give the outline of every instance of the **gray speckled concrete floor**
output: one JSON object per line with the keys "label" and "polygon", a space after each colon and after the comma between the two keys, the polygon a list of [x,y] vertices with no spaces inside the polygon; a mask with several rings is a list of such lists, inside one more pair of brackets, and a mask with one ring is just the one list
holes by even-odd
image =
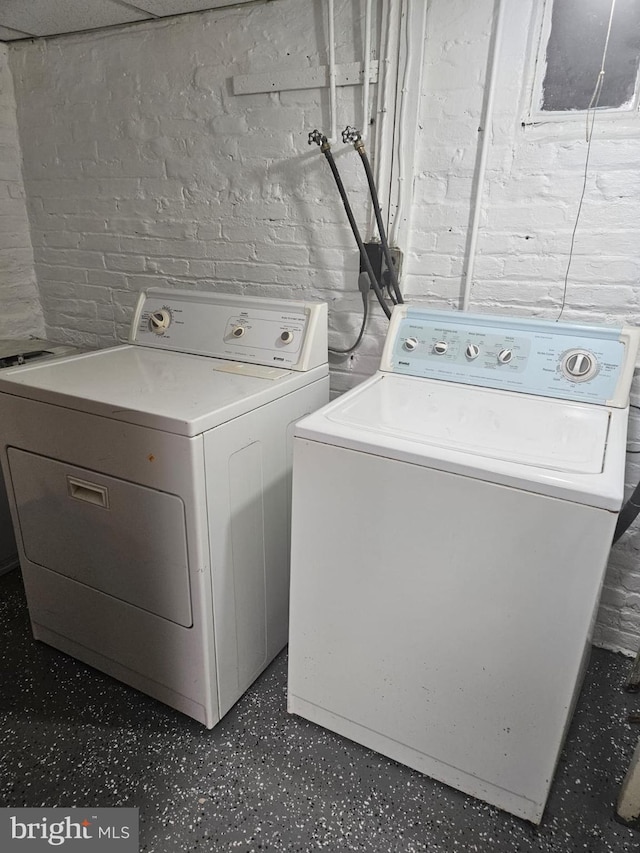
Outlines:
{"label": "gray speckled concrete floor", "polygon": [[541,827],[535,828],[286,712],[286,654],[282,654],[216,728],[210,732],[183,715],[32,639],[19,572],[0,577],[1,683],[0,710],[0,802],[13,806],[134,806],[140,809],[141,850],[149,853],[282,851],[300,853],[316,850],[387,853],[481,853],[543,851],[547,853],[623,853],[640,850],[640,834],[613,820],[614,802],[639,732],[626,722],[627,712],[640,710],[640,696],[623,692],[630,660],[595,649],[583,693],[566,745]]}

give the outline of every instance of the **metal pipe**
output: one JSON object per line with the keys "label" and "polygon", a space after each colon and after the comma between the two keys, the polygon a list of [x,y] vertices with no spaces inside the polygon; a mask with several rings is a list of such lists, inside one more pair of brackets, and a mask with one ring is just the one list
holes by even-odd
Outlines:
{"label": "metal pipe", "polygon": [[[393,161],[394,139],[394,108],[397,79],[397,63],[400,22],[399,18],[400,0],[383,0],[381,18],[381,30],[382,34],[378,80],[378,101],[376,110],[375,165],[375,177],[382,208],[390,212],[391,202],[391,180]],[[370,230],[372,233],[375,226],[372,209]]]}
{"label": "metal pipe", "polygon": [[334,0],[328,0],[328,42],[329,64],[329,91],[331,122],[331,128],[329,142],[334,144],[337,140],[337,96],[336,77],[335,54],[335,33],[334,10]]}
{"label": "metal pipe", "polygon": [[416,4],[415,0],[404,0],[403,14],[404,20],[404,40],[405,46],[404,57],[402,51],[402,42],[399,43],[399,65],[404,61],[404,68],[400,93],[400,106],[397,136],[397,206],[394,217],[389,220],[389,239],[392,244],[404,249],[407,245],[412,203],[413,183],[412,175],[416,143],[416,128],[412,123],[418,112],[422,78],[427,11],[428,3],[424,1]]}
{"label": "metal pipe", "polygon": [[493,110],[503,25],[503,9],[502,0],[496,0],[495,25],[494,30],[493,49],[486,84],[486,102],[484,114],[481,126],[480,153],[473,214],[469,237],[466,269],[462,297],[461,310],[468,310],[473,278],[483,194],[489,148],[489,140],[493,116]]}
{"label": "metal pipe", "polygon": [[371,54],[371,28],[372,6],[372,0],[366,0],[365,17],[365,31],[364,52],[363,75],[363,101],[362,112],[363,116],[362,123],[363,128],[362,133],[363,140],[366,139],[369,125],[369,104],[370,82]]}

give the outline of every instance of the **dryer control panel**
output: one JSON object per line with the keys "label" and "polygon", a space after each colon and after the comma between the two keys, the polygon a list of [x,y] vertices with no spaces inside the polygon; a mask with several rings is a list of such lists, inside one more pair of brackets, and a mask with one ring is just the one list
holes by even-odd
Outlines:
{"label": "dryer control panel", "polygon": [[634,328],[591,326],[552,322],[525,318],[511,318],[451,311],[434,311],[402,305],[395,308],[384,349],[381,369],[408,375],[599,404],[626,406],[640,338],[640,330]]}
{"label": "dryer control panel", "polygon": [[216,293],[158,289],[152,288],[140,294],[129,337],[130,343],[156,348],[196,354],[238,362],[299,370],[307,370],[327,362],[327,306],[323,303],[313,303]]}

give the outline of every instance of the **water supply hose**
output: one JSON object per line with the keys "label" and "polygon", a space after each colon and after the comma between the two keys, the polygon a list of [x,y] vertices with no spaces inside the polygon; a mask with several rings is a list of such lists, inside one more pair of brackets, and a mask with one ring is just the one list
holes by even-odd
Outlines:
{"label": "water supply hose", "polygon": [[372,171],[360,131],[348,125],[342,133],[343,142],[352,143],[359,154],[364,167],[372,201],[383,252],[396,302],[404,303],[400,290],[395,266],[389,249],[387,237],[382,217],[378,196]]}
{"label": "water supply hose", "polygon": [[369,305],[368,298],[370,287],[368,276],[366,272],[362,272],[359,276],[358,281],[358,285],[362,296],[363,306],[363,315],[360,330],[355,342],[351,346],[344,348],[328,347],[329,352],[333,354],[346,355],[354,351],[359,345],[362,339],[367,326]]}
{"label": "water supply hose", "polygon": [[330,167],[344,206],[346,214],[359,250],[362,263],[377,298],[387,318],[391,318],[391,311],[385,300],[384,295],[377,280],[362,240],[343,184],[332,154],[330,144],[325,136],[315,129],[309,135],[308,140],[309,144],[317,143],[328,162]]}

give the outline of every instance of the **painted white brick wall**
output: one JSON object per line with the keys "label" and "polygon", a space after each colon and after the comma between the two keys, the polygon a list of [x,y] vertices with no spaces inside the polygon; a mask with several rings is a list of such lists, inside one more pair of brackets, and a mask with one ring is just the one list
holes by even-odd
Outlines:
{"label": "painted white brick wall", "polygon": [[[357,289],[357,251],[326,160],[307,140],[310,129],[329,129],[328,93],[307,89],[234,96],[232,79],[235,74],[258,73],[283,64],[296,71],[327,63],[325,22],[318,3],[280,0],[272,3],[225,9],[100,33],[87,33],[12,46],[12,58],[38,281],[49,334],[96,347],[124,339],[139,290],[147,286],[192,287],[328,301],[336,345],[357,332],[361,302]],[[336,3],[337,63],[361,60],[362,10],[345,1]],[[356,153],[335,152],[359,220],[363,228],[368,214],[365,178]],[[339,89],[340,128],[352,122],[361,93],[354,88]],[[336,362],[335,387],[341,390],[350,383],[348,361]],[[363,357],[368,372],[375,365]]]}
{"label": "painted white brick wall", "polygon": [[[288,63],[299,68],[326,63],[325,24],[317,2],[281,1],[216,11],[104,33],[80,34],[11,48],[37,275],[49,334],[97,346],[124,338],[139,289],[152,285],[207,288],[328,300],[332,342],[343,347],[358,331],[360,298],[355,288],[359,260],[324,157],[306,144],[308,130],[328,127],[328,93],[313,90],[234,96],[231,78]],[[586,154],[582,123],[522,128],[534,0],[504,0],[507,12],[471,308],[479,311],[556,317]],[[430,0],[414,176],[414,201],[404,266],[407,298],[440,306],[459,306],[493,8],[493,0]],[[578,234],[564,318],[598,322],[639,322],[638,279],[640,268],[633,224],[638,220],[638,122],[596,126],[589,187]],[[634,652],[640,641],[640,538],[634,530],[613,551],[595,638],[603,645]],[[373,301],[373,316],[363,346],[349,357],[332,358],[333,390],[342,391],[376,370],[386,321]],[[338,63],[359,60],[362,40],[358,3],[338,2]],[[357,155],[340,145],[334,149],[362,229],[368,221],[366,186]],[[340,125],[361,123],[358,90],[340,89]],[[629,490],[640,475],[639,457],[629,456]],[[640,450],[640,419],[633,417],[631,440]]]}
{"label": "painted white brick wall", "polygon": [[8,48],[0,44],[0,338],[25,338],[44,335],[44,322],[35,277],[33,256],[21,169],[21,159],[19,143],[13,82],[8,60]]}

